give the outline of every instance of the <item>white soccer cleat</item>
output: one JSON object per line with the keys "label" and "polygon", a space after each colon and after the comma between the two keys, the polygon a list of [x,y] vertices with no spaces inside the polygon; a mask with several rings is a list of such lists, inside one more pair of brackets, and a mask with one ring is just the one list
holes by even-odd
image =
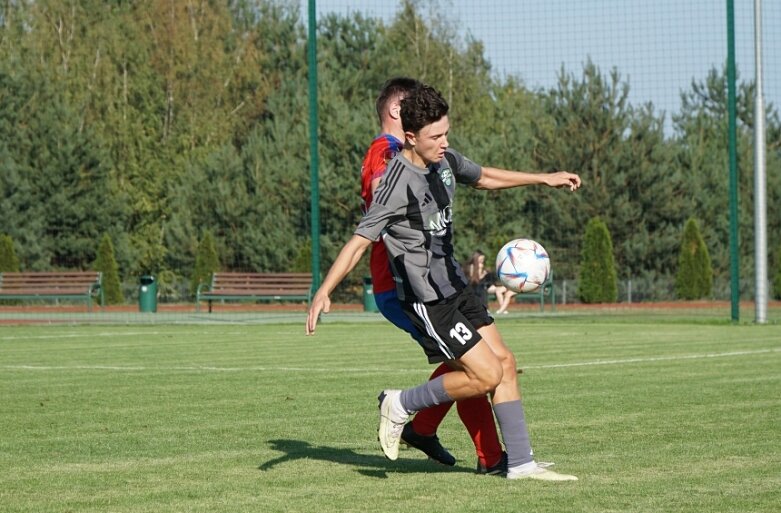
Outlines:
{"label": "white soccer cleat", "polygon": [[549,468],[551,464],[545,466],[534,463],[534,465],[525,464],[509,469],[507,475],[507,479],[531,479],[545,481],[578,481],[577,477],[573,475],[562,474],[554,471]]}
{"label": "white soccer cleat", "polygon": [[380,416],[378,432],[378,437],[383,451],[386,457],[391,460],[396,460],[398,456],[400,440],[403,428],[409,417],[408,413],[400,415],[394,412],[393,403],[399,401],[401,390],[385,390],[378,396]]}

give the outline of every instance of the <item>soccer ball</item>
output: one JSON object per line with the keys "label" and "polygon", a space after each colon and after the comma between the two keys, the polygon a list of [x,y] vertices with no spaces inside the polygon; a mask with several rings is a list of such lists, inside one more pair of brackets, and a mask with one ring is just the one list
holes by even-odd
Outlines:
{"label": "soccer ball", "polygon": [[504,245],[499,252],[496,259],[496,272],[501,283],[509,289],[516,292],[533,292],[539,289],[548,278],[550,274],[550,262],[548,254],[542,245],[533,240],[520,238],[511,241]]}

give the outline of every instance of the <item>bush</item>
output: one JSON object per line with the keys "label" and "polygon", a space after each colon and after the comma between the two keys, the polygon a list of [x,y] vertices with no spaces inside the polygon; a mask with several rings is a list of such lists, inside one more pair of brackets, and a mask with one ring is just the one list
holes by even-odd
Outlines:
{"label": "bush", "polygon": [[195,262],[195,267],[191,282],[191,293],[195,295],[198,285],[202,283],[210,282],[213,273],[219,271],[219,260],[213,235],[207,229],[198,247]]}
{"label": "bush", "polygon": [[19,261],[15,253],[13,241],[9,235],[0,235],[0,272],[19,272],[20,268],[19,265]]}
{"label": "bush", "polygon": [[584,303],[605,303],[616,302],[618,293],[616,270],[611,237],[607,226],[598,216],[590,220],[586,227],[581,254],[580,272],[578,289],[580,300]]}
{"label": "bush", "polygon": [[124,297],[122,291],[118,265],[116,261],[112,242],[108,234],[105,234],[102,239],[99,245],[98,252],[94,265],[95,270],[102,273],[102,287],[105,304],[120,304],[124,302]]}
{"label": "bush", "polygon": [[689,300],[711,296],[713,285],[713,272],[710,257],[706,246],[700,232],[696,219],[690,218],[687,222],[684,229],[678,262],[678,270],[676,276],[676,293],[679,299]]}

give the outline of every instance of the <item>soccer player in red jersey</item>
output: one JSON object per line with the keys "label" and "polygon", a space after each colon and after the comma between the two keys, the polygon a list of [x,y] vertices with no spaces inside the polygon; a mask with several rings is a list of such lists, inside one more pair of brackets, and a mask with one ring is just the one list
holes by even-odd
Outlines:
{"label": "soccer player in red jersey", "polygon": [[[363,210],[365,214],[371,204],[374,192],[386,170],[386,165],[403,147],[404,132],[401,125],[400,112],[400,101],[419,84],[415,79],[398,77],[387,81],[382,88],[376,101],[376,108],[381,126],[381,134],[375,138],[365,155],[361,171]],[[478,473],[499,474],[506,471],[506,461],[498,437],[490,402],[484,396],[457,401],[457,410],[474,443],[478,459],[477,468]],[[414,340],[419,340],[419,333],[401,308],[385,245],[381,240],[372,244],[370,258],[370,266],[374,295],[379,311],[392,323],[412,336]],[[404,442],[421,450],[433,459],[447,465],[455,465],[455,458],[440,444],[436,435],[437,428],[449,411],[453,403],[447,402],[421,411],[405,427],[401,437]],[[431,380],[452,370],[443,362],[435,369],[430,378]]]}

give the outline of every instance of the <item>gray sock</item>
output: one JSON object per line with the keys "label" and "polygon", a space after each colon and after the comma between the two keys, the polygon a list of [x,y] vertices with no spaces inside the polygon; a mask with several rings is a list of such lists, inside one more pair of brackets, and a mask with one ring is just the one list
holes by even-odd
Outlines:
{"label": "gray sock", "polygon": [[516,400],[492,406],[502,435],[508,458],[508,468],[510,468],[533,461],[533,455],[531,446],[522,403],[520,400]]}
{"label": "gray sock", "polygon": [[410,413],[417,412],[428,407],[447,402],[452,402],[452,398],[446,393],[443,382],[444,376],[439,376],[422,385],[401,391],[400,400],[402,407]]}

